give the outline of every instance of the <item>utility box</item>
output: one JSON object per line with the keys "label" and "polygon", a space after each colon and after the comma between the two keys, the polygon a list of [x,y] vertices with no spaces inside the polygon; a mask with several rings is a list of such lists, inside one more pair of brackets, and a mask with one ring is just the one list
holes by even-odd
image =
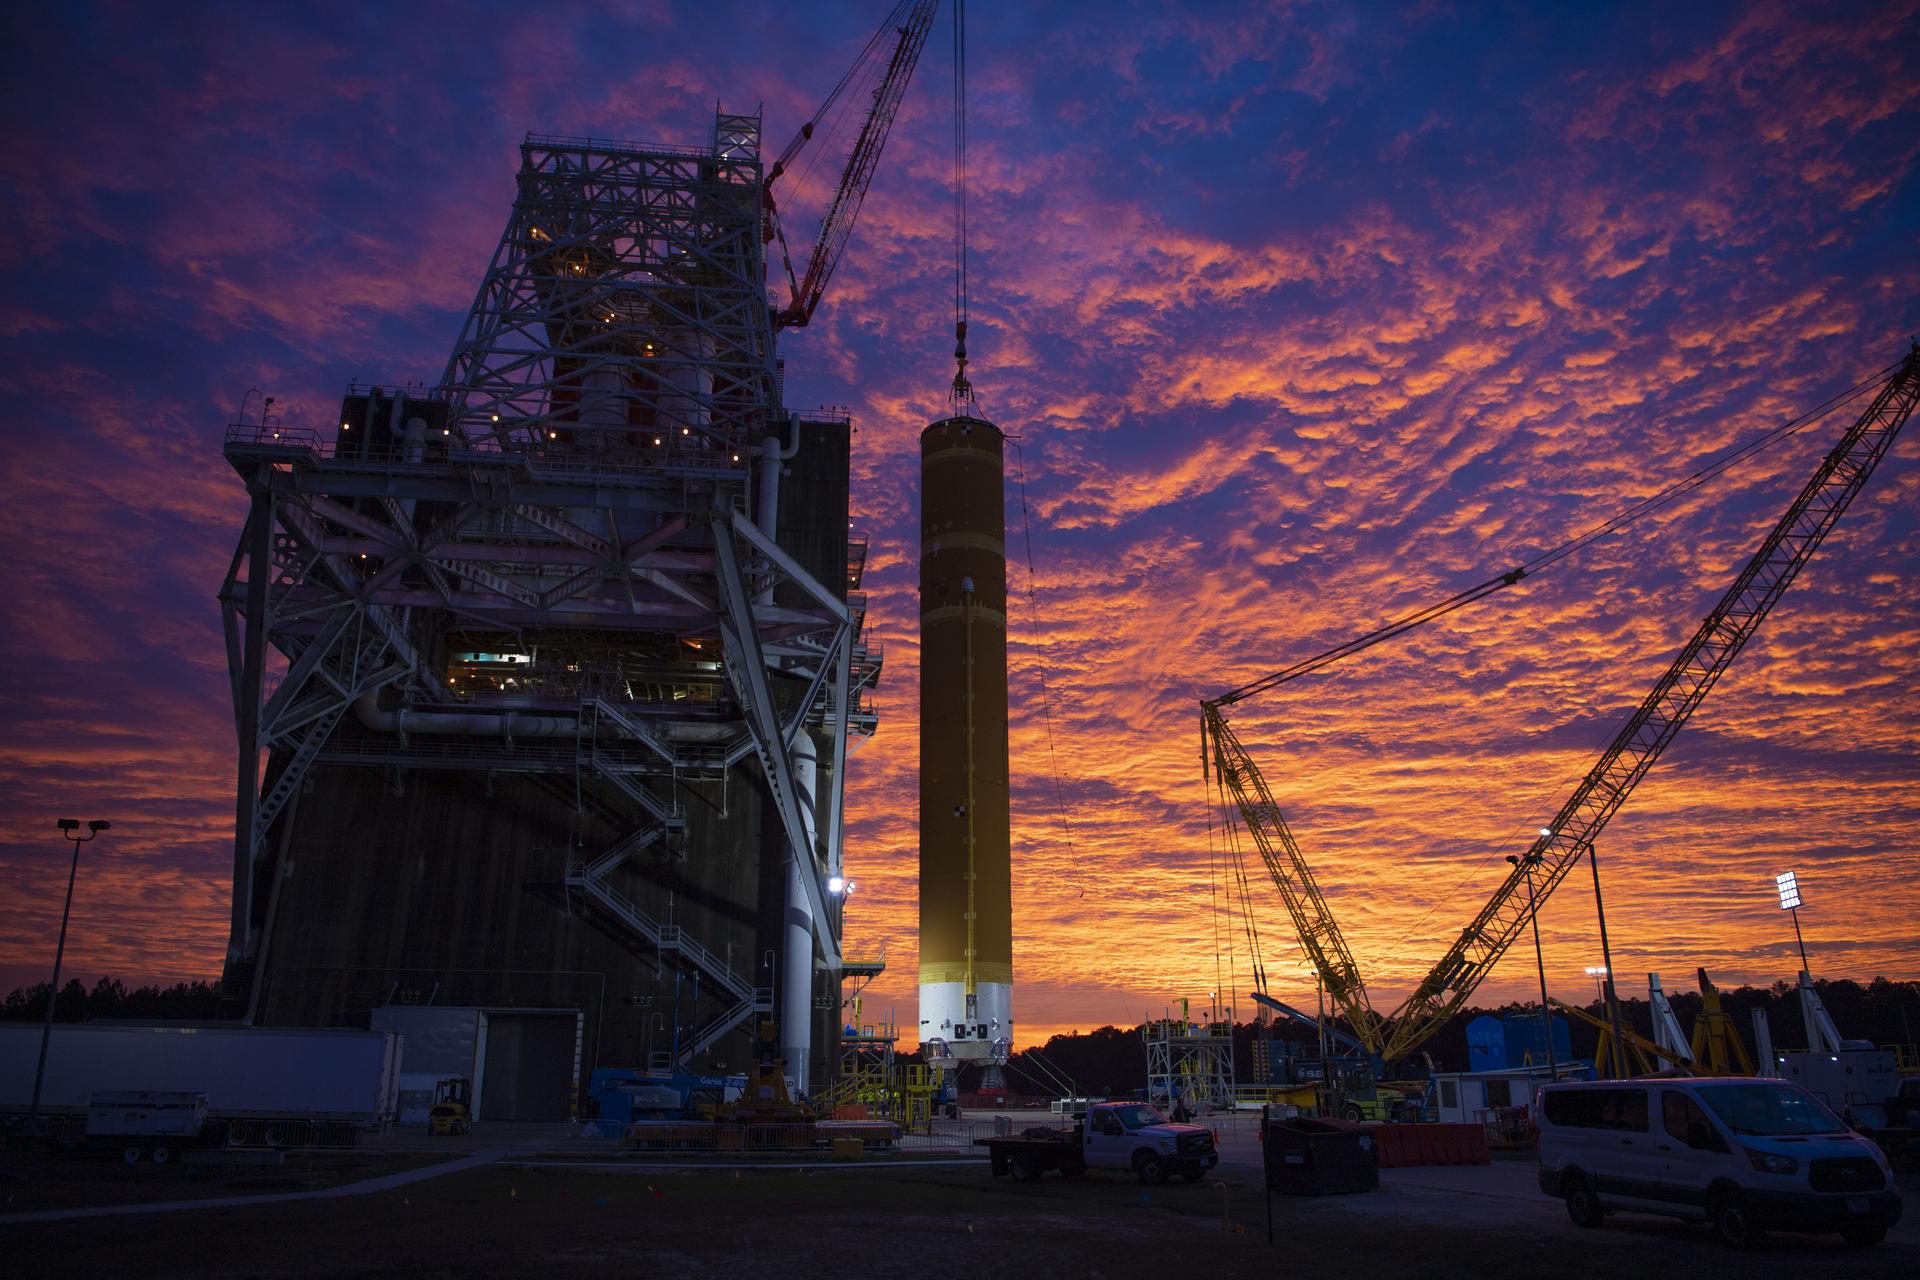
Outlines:
{"label": "utility box", "polygon": [[1379,1188],[1378,1154],[1372,1132],[1362,1125],[1335,1118],[1280,1117],[1263,1108],[1262,1133],[1267,1191],[1296,1195],[1325,1195],[1359,1193]]}

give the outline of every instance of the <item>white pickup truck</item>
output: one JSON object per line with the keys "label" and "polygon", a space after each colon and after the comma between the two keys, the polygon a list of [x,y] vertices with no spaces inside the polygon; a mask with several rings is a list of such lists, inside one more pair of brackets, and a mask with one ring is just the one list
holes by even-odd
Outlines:
{"label": "white pickup truck", "polygon": [[1144,1184],[1162,1183],[1175,1174],[1196,1183],[1219,1161],[1210,1130],[1199,1126],[1171,1122],[1156,1108],[1140,1103],[1094,1103],[1071,1129],[1034,1127],[1017,1136],[976,1139],[976,1144],[990,1149],[993,1175],[1010,1175],[1017,1181],[1035,1181],[1047,1170],[1058,1170],[1063,1177],[1077,1177],[1089,1168],[1131,1172]]}

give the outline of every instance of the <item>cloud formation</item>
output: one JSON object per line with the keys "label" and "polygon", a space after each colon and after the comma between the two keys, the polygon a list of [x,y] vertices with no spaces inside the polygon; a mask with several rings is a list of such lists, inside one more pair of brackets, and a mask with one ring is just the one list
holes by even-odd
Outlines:
{"label": "cloud formation", "polygon": [[[1183,996],[1247,989],[1250,923],[1281,995],[1311,998],[1277,895],[1254,875],[1251,920],[1221,910],[1225,847],[1199,778],[1196,702],[1529,558],[1892,361],[1920,323],[1918,6],[1896,0],[1828,15],[1789,5],[1484,18],[1431,5],[1360,23],[1338,6],[1047,8],[980,21],[972,37],[974,359],[986,410],[1020,439],[1024,487],[1010,474],[1013,609],[1016,963],[1026,1033],[1126,1021]],[[0,16],[17,67],[0,91],[22,139],[0,159],[8,206],[5,391],[19,418],[0,438],[8,544],[0,764],[0,969],[30,981],[57,920],[64,858],[51,816],[114,818],[83,879],[69,964],[135,979],[210,975],[225,943],[232,726],[213,600],[244,506],[218,455],[221,430],[248,387],[269,387],[292,417],[323,414],[349,378],[436,378],[506,211],[523,131],[701,142],[713,103],[763,107],[776,150],[857,49],[873,14],[719,7],[412,8],[399,15],[213,6],[166,18],[117,8]],[[1236,713],[1383,1003],[1396,1003],[1499,880],[1500,858],[1554,807],[1812,469],[1843,413],[1533,581]],[[1789,977],[1796,960],[1769,896],[1775,870],[1800,871],[1814,963],[1830,974],[1920,976],[1920,903],[1910,870],[1919,830],[1920,473],[1907,437],[1601,846],[1610,931],[1623,976],[1703,965],[1724,983]],[[821,316],[785,343],[789,402],[854,408],[856,521],[871,534],[871,623],[887,645],[881,728],[851,769],[849,951],[890,955],[868,1004],[912,1022],[916,891],[916,440],[950,377],[945,47],[935,36]],[[1541,912],[1551,982],[1577,994],[1597,957],[1590,882],[1574,877]],[[1500,971],[1487,994],[1523,997],[1528,976]]]}

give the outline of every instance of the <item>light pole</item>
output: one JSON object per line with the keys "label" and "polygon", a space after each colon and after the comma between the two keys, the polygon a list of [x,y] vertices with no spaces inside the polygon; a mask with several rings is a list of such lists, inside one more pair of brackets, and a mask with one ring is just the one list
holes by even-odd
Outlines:
{"label": "light pole", "polygon": [[1544,970],[1544,963],[1537,917],[1537,902],[1534,889],[1533,872],[1542,863],[1542,854],[1537,849],[1520,856],[1510,855],[1505,860],[1523,871],[1527,879],[1529,914],[1535,946],[1537,967],[1540,985],[1541,1013],[1551,1080],[1557,1080],[1557,1064],[1551,1020],[1551,1010]]}
{"label": "light pole", "polygon": [[1797,883],[1797,874],[1791,871],[1776,876],[1776,885],[1779,895],[1781,908],[1791,912],[1802,964],[1802,971],[1810,973],[1803,937],[1797,920],[1797,909],[1803,902]]}
{"label": "light pole", "polygon": [[1604,1007],[1605,999],[1605,990],[1601,979],[1608,971],[1602,966],[1586,966],[1583,972],[1595,981],[1596,991],[1596,1003]]}
{"label": "light pole", "polygon": [[[1610,1056],[1613,1060],[1614,1078],[1626,1078],[1627,1062],[1624,1029],[1614,979],[1597,862],[1597,852],[1593,843],[1587,842],[1586,852],[1593,878],[1604,971],[1604,999],[1611,1030]],[[1543,829],[1543,835],[1551,833]]]}
{"label": "light pole", "polygon": [[57,825],[63,837],[73,845],[69,877],[51,985],[49,989],[45,1019],[27,1125],[29,1132],[36,1131],[56,1002],[73,895],[80,846],[110,828],[110,822],[97,820],[86,822],[87,835],[77,834],[82,825],[77,819],[59,819]]}

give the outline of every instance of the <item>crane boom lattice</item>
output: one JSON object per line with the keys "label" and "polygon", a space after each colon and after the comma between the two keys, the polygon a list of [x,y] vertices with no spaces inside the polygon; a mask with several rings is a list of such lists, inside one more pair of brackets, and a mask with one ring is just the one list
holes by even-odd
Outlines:
{"label": "crane boom lattice", "polygon": [[[1535,892],[1544,897],[1575,866],[1787,590],[1869,478],[1920,399],[1920,353],[1910,354],[1865,412],[1832,449],[1732,583],[1563,805],[1530,851],[1541,856]],[[1468,998],[1524,928],[1529,911],[1524,870],[1516,864],[1488,902],[1394,1016],[1387,1056],[1399,1056],[1430,1037]]]}
{"label": "crane boom lattice", "polygon": [[1380,1029],[1369,1002],[1359,968],[1323,895],[1260,771],[1235,735],[1218,706],[1205,707],[1206,738],[1222,789],[1230,794],[1285,903],[1302,946],[1325,985],[1327,997],[1349,1021],[1360,1041],[1372,1051],[1379,1049]]}
{"label": "crane boom lattice", "polygon": [[1737,576],[1539,836],[1474,918],[1406,1000],[1383,1020],[1374,1011],[1344,938],[1259,770],[1226,723],[1223,707],[1275,682],[1256,682],[1201,705],[1207,754],[1268,866],[1309,958],[1337,1009],[1350,1020],[1361,1043],[1390,1061],[1416,1050],[1462,1007],[1524,929],[1530,914],[1528,872],[1533,872],[1533,901],[1543,900],[1571,872],[1774,607],[1871,476],[1920,400],[1920,345],[1892,370],[1868,407],[1831,450]]}
{"label": "crane boom lattice", "polygon": [[[804,327],[810,320],[849,241],[861,207],[924,45],[938,6],[937,0],[916,0],[895,29],[896,39],[883,76],[873,93],[872,102],[850,152],[831,203],[825,215],[803,279],[795,285],[788,305],[774,314],[776,328]],[[774,177],[812,133],[811,122],[783,155]],[[896,19],[907,6],[904,2],[893,11]],[[871,42],[863,60],[877,49]],[[769,197],[773,177],[768,178]]]}

